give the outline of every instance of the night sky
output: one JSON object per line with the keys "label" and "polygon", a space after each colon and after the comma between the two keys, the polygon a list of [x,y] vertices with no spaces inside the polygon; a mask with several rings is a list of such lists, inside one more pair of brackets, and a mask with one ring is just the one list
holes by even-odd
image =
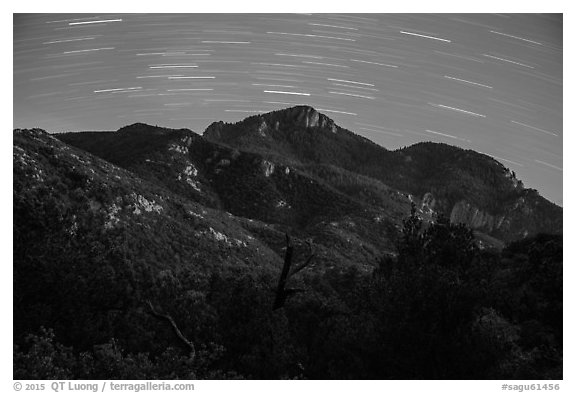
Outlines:
{"label": "night sky", "polygon": [[334,119],[336,123],[391,150],[426,140],[452,144],[491,155],[515,172],[520,179],[556,204],[562,204],[562,150],[563,24],[561,15],[515,14],[502,15],[474,14],[171,14],[15,14],[13,56],[14,128],[39,127],[51,132],[90,130],[114,130],[137,121],[173,128],[189,128],[201,134],[212,121],[234,122],[251,115],[305,103]]}

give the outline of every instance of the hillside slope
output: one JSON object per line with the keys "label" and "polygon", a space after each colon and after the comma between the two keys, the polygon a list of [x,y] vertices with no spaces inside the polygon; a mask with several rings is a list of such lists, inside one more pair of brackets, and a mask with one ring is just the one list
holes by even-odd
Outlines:
{"label": "hillside slope", "polygon": [[[317,166],[309,168],[295,161],[290,165],[266,158],[258,153],[244,151],[208,141],[188,130],[160,129],[136,124],[110,133],[74,133],[57,135],[60,139],[108,160],[185,198],[229,213],[235,216],[276,225],[278,229],[298,237],[311,239],[317,248],[317,263],[325,267],[353,264],[364,266],[374,266],[375,260],[384,252],[394,252],[397,228],[410,209],[408,199],[373,179],[361,176],[334,166]],[[282,237],[274,236],[270,243],[272,247],[282,244]],[[268,235],[262,234],[261,239],[269,239]]]}

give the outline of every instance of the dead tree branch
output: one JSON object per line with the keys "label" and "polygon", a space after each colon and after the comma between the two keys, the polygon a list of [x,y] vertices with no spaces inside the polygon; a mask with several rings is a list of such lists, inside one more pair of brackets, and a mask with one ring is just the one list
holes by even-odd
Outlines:
{"label": "dead tree branch", "polygon": [[288,296],[300,291],[296,289],[286,289],[286,284],[289,278],[293,276],[309,265],[314,255],[312,251],[312,247],[310,242],[308,242],[310,253],[308,257],[303,263],[296,267],[291,271],[292,258],[294,249],[288,234],[286,234],[286,251],[282,270],[276,292],[275,300],[273,306],[273,311],[283,306]]}
{"label": "dead tree branch", "polygon": [[293,276],[308,266],[312,260],[315,255],[313,252],[312,245],[310,241],[308,241],[309,255],[305,261],[301,264],[293,269],[293,270],[289,272],[288,277],[289,278]]}
{"label": "dead tree branch", "polygon": [[147,302],[151,314],[157,318],[166,321],[171,325],[172,329],[178,338],[189,348],[190,352],[190,359],[194,360],[196,353],[194,344],[185,337],[180,330],[171,316],[167,314],[163,314],[157,311],[149,300]]}

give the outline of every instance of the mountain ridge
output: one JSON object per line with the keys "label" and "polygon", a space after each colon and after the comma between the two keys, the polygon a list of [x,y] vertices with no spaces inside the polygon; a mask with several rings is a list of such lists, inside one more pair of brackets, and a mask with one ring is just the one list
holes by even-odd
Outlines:
{"label": "mountain ridge", "polygon": [[[233,124],[214,123],[202,134],[206,139],[240,149],[255,151],[273,157],[284,157],[310,164],[333,165],[377,179],[391,187],[421,199],[430,194],[441,213],[478,229],[483,229],[511,241],[521,233],[516,229],[514,235],[506,236],[503,232],[510,230],[499,228],[503,224],[514,227],[514,222],[508,224],[504,217],[508,211],[518,209],[518,200],[526,210],[537,210],[537,205],[545,205],[550,214],[540,215],[545,232],[561,225],[561,208],[539,196],[535,190],[525,189],[521,181],[516,178],[515,174],[491,156],[442,143],[422,142],[396,150],[390,151],[352,132],[332,124],[326,116],[319,114],[311,107],[301,106],[254,116]],[[494,217],[497,226],[462,213],[462,206],[467,204],[487,216]],[[529,232],[538,231],[538,222],[533,220],[525,225],[531,226]],[[525,220],[518,214],[514,213],[511,221]],[[273,128],[267,127],[261,133],[262,125],[275,124]],[[282,123],[281,119],[290,119]]]}
{"label": "mountain ridge", "polygon": [[[346,189],[354,200],[367,201],[366,193],[383,201],[379,189],[385,187],[406,200],[392,208],[392,215],[406,214],[408,203],[416,202],[422,215],[430,219],[439,214],[503,241],[515,240],[541,232],[561,233],[561,208],[539,196],[537,191],[525,188],[515,174],[495,159],[484,154],[441,143],[422,142],[396,150],[388,150],[363,137],[336,125],[332,119],[309,106],[298,106],[251,116],[235,123],[213,122],[201,136],[188,129],[172,129],[138,123],[123,127],[116,132],[103,134],[77,133],[60,134],[59,138],[136,172],[143,176],[169,185],[173,191],[177,190],[165,180],[174,174],[149,163],[160,162],[165,148],[180,156],[180,166],[186,164],[189,171],[207,173],[205,192],[199,194],[198,184],[189,182],[195,189],[186,191],[186,196],[212,207],[222,208],[227,206],[233,210],[228,193],[233,191],[220,186],[220,192],[212,188],[213,174],[226,174],[235,168],[229,165],[237,158],[252,154],[254,162],[259,161],[264,173],[275,165],[295,168],[339,192]],[[361,192],[342,185],[333,187],[334,177],[346,177],[363,176],[383,185],[373,184]],[[266,216],[255,207],[249,211],[239,209],[234,213],[267,220]],[[244,189],[235,178],[227,180]],[[175,161],[173,156],[163,164]],[[401,221],[394,220],[397,227]]]}

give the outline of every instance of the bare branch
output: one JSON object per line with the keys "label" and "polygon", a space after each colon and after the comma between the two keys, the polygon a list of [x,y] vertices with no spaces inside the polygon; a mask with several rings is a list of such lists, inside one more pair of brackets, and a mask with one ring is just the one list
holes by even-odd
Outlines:
{"label": "bare branch", "polygon": [[292,260],[293,250],[293,246],[292,246],[290,237],[286,232],[286,250],[283,267],[276,291],[276,294],[273,306],[273,311],[283,306],[286,299],[285,287],[289,272]]}
{"label": "bare branch", "polygon": [[312,247],[312,243],[309,239],[307,242],[309,250],[309,255],[305,261],[297,266],[291,271],[291,267],[294,247],[291,242],[290,236],[286,233],[286,251],[282,270],[276,291],[276,295],[274,301],[273,310],[275,310],[282,307],[289,296],[302,291],[298,289],[286,289],[286,284],[289,279],[309,265],[315,255]]}
{"label": "bare branch", "polygon": [[307,240],[306,242],[308,246],[309,250],[309,255],[306,260],[306,261],[301,264],[293,269],[289,274],[288,277],[289,278],[296,274],[308,266],[315,255],[313,251],[312,244],[311,240]]}
{"label": "bare branch", "polygon": [[195,348],[194,344],[185,337],[180,330],[171,316],[167,314],[163,314],[157,311],[148,299],[147,303],[150,309],[150,313],[154,316],[160,319],[167,321],[171,326],[173,330],[176,335],[190,350],[190,360],[194,360],[196,352],[195,353]]}
{"label": "bare branch", "polygon": [[289,278],[296,274],[303,269],[308,266],[315,255],[313,254],[311,254],[307,259],[307,260],[298,266],[296,267],[289,273],[288,278]]}

